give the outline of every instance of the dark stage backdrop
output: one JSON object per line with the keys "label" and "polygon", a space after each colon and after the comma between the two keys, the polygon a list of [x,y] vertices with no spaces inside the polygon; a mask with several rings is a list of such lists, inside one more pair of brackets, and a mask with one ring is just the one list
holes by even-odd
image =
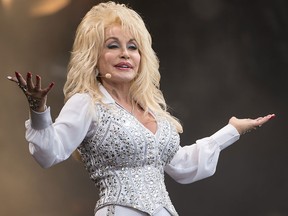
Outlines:
{"label": "dark stage backdrop", "polygon": [[[167,176],[166,181],[171,198],[180,216],[288,216],[288,176],[287,172],[288,156],[287,94],[288,84],[288,2],[284,0],[241,0],[186,0],[178,1],[156,0],[119,1],[129,4],[142,15],[153,38],[153,46],[160,59],[160,68],[162,76],[161,86],[171,110],[184,124],[184,132],[181,136],[181,145],[194,143],[198,139],[210,135],[226,124],[231,116],[252,118],[274,112],[278,117],[258,130],[244,136],[236,143],[221,153],[216,174],[204,180],[186,185],[180,185]],[[15,70],[22,72],[30,71],[43,77],[44,86],[53,81],[57,83],[50,95],[48,103],[52,109],[54,120],[63,105],[63,95],[62,90],[65,80],[66,69],[76,28],[84,14],[99,1],[83,0],[75,0],[57,13],[44,16],[31,16],[29,12],[38,0],[14,1],[2,1],[0,7],[0,42],[1,96],[0,167],[1,171],[0,186],[0,215],[7,216],[92,216],[95,203],[97,199],[97,192],[85,171],[82,164],[72,159],[46,170],[41,168],[30,155],[24,136],[24,122],[28,116],[27,103],[18,88],[6,79],[6,75],[12,75]]]}

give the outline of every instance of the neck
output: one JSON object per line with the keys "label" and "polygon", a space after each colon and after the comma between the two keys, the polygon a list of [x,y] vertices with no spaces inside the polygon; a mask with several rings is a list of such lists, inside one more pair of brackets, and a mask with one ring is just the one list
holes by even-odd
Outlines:
{"label": "neck", "polygon": [[132,101],[130,96],[129,93],[130,85],[124,84],[115,84],[111,85],[110,83],[103,83],[103,85],[108,92],[115,101],[119,104],[123,106],[130,106],[132,105]]}
{"label": "neck", "polygon": [[114,100],[116,104],[124,109],[130,113],[137,118],[140,118],[143,114],[146,116],[142,107],[134,101],[132,99],[129,94],[130,85],[110,85],[106,83],[102,83],[102,84]]}

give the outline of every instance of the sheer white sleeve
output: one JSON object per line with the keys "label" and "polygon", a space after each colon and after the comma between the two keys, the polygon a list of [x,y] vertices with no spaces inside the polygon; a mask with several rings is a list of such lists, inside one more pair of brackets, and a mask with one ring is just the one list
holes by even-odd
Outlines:
{"label": "sheer white sleeve", "polygon": [[26,132],[26,139],[29,143],[29,151],[40,165],[45,168],[47,168],[62,161],[67,159],[80,144],[86,135],[92,120],[92,102],[90,97],[86,94],[75,94],[66,102],[54,124],[52,121],[49,107],[44,113],[30,112],[30,119],[25,122]]}
{"label": "sheer white sleeve", "polygon": [[211,136],[196,141],[196,143],[191,145],[185,146],[180,148],[170,163],[165,168],[166,173],[172,177],[176,181],[183,184],[191,183],[210,176],[215,173],[220,151],[227,147],[239,139],[239,133],[232,125],[228,124],[228,125],[224,127]]}

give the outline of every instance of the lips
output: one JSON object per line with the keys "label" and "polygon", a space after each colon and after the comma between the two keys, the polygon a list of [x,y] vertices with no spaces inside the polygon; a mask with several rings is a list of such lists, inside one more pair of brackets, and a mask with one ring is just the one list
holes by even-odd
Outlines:
{"label": "lips", "polygon": [[132,69],[133,68],[131,64],[127,62],[122,62],[117,64],[114,66],[120,69]]}

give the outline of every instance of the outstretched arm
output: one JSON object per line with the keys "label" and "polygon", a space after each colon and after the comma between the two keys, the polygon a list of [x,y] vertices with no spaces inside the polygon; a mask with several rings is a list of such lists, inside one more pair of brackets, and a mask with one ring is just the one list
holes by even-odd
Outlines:
{"label": "outstretched arm", "polygon": [[40,165],[45,168],[50,167],[67,159],[83,140],[88,130],[92,120],[92,113],[93,109],[91,109],[92,101],[88,94],[75,94],[66,102],[59,115],[53,124],[51,116],[50,108],[46,106],[47,95],[54,85],[52,82],[48,87],[42,89],[40,76],[36,75],[36,81],[34,85],[31,73],[27,73],[26,81],[20,73],[15,72],[15,77],[6,77],[11,81],[15,82],[25,94],[28,100],[30,108],[30,112],[29,119],[25,122],[26,132],[25,137],[29,144],[29,151]]}
{"label": "outstretched arm", "polygon": [[165,171],[174,179],[178,182],[183,184],[190,183],[206,178],[214,174],[216,170],[217,165],[219,156],[221,151],[238,140],[241,135],[259,127],[276,116],[274,114],[270,114],[265,116],[254,119],[239,119],[233,116],[229,121],[228,125],[218,131],[211,136],[196,141],[196,143],[191,145],[187,145],[183,147],[180,147],[178,151],[170,163],[165,167]]}

